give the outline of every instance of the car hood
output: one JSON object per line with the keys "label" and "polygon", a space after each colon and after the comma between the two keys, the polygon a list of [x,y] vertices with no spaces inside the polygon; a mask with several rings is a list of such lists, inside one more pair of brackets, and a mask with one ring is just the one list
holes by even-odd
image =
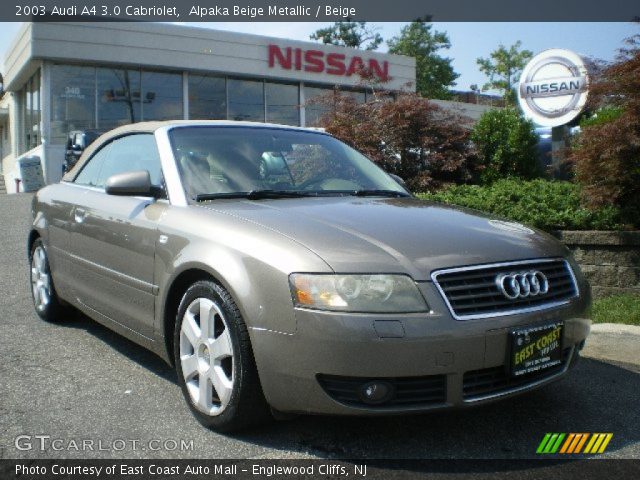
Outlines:
{"label": "car hood", "polygon": [[312,197],[305,198],[246,201],[217,200],[202,204],[201,207],[232,215],[261,227],[276,231],[302,244],[317,254],[336,272],[396,272],[409,273],[416,280],[428,280],[432,271],[448,267],[566,255],[566,249],[551,236],[512,223],[500,221],[476,211],[410,198]]}

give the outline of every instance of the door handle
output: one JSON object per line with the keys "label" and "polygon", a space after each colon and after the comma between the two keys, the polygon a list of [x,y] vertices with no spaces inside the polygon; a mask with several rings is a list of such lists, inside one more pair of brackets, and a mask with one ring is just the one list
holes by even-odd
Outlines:
{"label": "door handle", "polygon": [[85,219],[86,215],[86,211],[84,209],[80,208],[76,208],[74,212],[74,217],[76,222],[78,223],[82,223]]}

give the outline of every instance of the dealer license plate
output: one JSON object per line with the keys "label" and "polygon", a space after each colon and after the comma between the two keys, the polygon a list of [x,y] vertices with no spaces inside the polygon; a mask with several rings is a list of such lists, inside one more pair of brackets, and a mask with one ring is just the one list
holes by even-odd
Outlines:
{"label": "dealer license plate", "polygon": [[559,322],[540,326],[517,329],[511,332],[511,376],[519,376],[549,368],[558,365],[562,362],[562,353],[561,349],[562,337],[563,323]]}

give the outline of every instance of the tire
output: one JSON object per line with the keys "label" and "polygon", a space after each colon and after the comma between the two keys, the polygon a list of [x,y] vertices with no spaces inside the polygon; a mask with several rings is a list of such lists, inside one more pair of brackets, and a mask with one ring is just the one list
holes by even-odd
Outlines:
{"label": "tire", "polygon": [[[178,380],[184,396],[190,409],[199,422],[206,427],[219,432],[230,432],[257,425],[270,419],[269,409],[261,388],[246,325],[234,301],[226,290],[212,281],[204,280],[195,283],[186,291],[179,305],[174,332],[174,357]],[[206,325],[201,321],[206,318]]]}
{"label": "tire", "polygon": [[29,257],[31,291],[34,307],[39,317],[48,322],[54,322],[62,320],[69,312],[68,308],[64,307],[55,290],[53,278],[50,268],[47,251],[40,237],[33,242]]}

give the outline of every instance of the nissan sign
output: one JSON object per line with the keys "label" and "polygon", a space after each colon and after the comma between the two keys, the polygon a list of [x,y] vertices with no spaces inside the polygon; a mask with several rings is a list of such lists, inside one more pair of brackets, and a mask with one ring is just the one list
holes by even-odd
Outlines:
{"label": "nissan sign", "polygon": [[[357,55],[348,55],[344,53],[328,53],[318,50],[287,47],[283,48],[273,44],[268,46],[268,64],[270,69],[278,67],[287,70],[295,70],[313,73],[325,73],[331,75],[350,77],[366,71],[383,82],[389,80],[389,61],[380,62],[373,58],[365,59]],[[355,49],[345,49],[345,52],[351,52]]]}
{"label": "nissan sign", "polygon": [[581,57],[573,52],[562,49],[551,49],[542,52],[531,59],[524,69],[521,76],[518,91],[518,99],[525,116],[540,126],[553,127],[564,125],[576,118],[583,110],[587,99],[589,80],[587,66]]}

